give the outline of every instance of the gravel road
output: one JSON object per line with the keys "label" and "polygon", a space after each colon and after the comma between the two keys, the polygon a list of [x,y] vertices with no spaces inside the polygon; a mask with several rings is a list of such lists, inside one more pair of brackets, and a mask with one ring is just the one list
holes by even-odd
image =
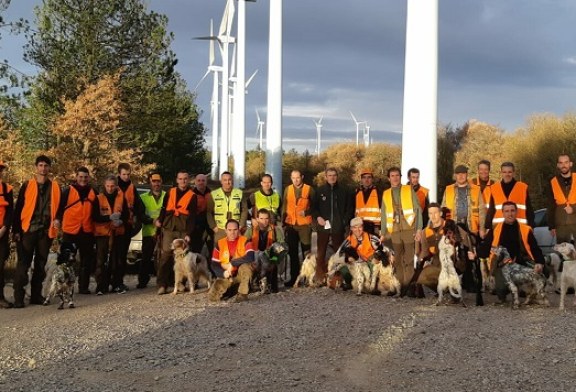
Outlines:
{"label": "gravel road", "polygon": [[[121,295],[113,294],[101,297],[77,295],[77,309],[56,310],[57,305],[31,306],[21,309],[0,310],[0,391],[160,391],[180,390],[195,391],[474,391],[576,391],[576,341],[569,326],[576,324],[576,310],[570,305],[566,314],[557,310],[558,295],[550,294],[552,308],[535,306],[513,310],[509,307],[490,305],[496,298],[486,295],[487,307],[473,307],[473,296],[466,297],[470,306],[431,306],[433,299],[398,299],[370,296],[358,297],[351,292],[334,292],[328,289],[298,289],[262,296],[252,294],[248,302],[211,304],[206,301],[206,293],[156,296],[155,289],[133,290]],[[136,280],[128,280],[129,287],[135,287]]]}

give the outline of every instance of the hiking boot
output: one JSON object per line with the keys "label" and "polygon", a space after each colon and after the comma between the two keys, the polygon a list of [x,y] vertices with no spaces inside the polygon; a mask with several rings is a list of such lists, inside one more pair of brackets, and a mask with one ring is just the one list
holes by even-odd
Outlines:
{"label": "hiking boot", "polygon": [[79,292],[79,294],[88,295],[92,294],[90,293],[92,292],[88,289],[80,289]]}
{"label": "hiking boot", "polygon": [[18,308],[16,309],[23,308],[25,307],[25,304],[22,302],[15,302],[13,306],[13,308]]}
{"label": "hiking boot", "polygon": [[141,282],[137,284],[136,288],[139,289],[143,289],[147,287],[147,283]]}
{"label": "hiking boot", "polygon": [[43,305],[45,301],[45,299],[43,296],[39,295],[37,296],[35,296],[30,299],[30,304],[37,305]]}

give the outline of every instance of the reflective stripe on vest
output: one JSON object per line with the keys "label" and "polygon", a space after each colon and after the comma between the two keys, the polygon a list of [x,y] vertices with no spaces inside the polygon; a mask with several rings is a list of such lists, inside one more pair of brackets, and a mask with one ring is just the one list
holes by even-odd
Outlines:
{"label": "reflective stripe on vest", "polygon": [[93,233],[92,214],[92,203],[96,200],[96,195],[93,189],[90,189],[87,198],[84,200],[80,200],[80,195],[76,188],[70,185],[67,203],[62,218],[62,231],[67,234],[78,234],[81,228],[84,233]]}
{"label": "reflective stripe on vest", "polygon": [[492,223],[493,226],[504,221],[502,210],[502,206],[504,202],[509,201],[516,203],[517,207],[517,220],[521,223],[527,224],[526,213],[526,201],[528,193],[528,187],[525,183],[518,181],[514,186],[507,199],[505,195],[502,186],[500,182],[496,183],[491,186],[491,194],[494,199],[495,209],[494,217]]}
{"label": "reflective stripe on vest", "polygon": [[[415,220],[415,216],[412,195],[412,187],[409,185],[402,185],[400,189],[401,203],[402,210],[403,216],[407,223],[412,226]],[[386,226],[389,232],[392,232],[394,223],[394,207],[392,193],[392,187],[384,192],[383,199],[384,204],[386,208]]]}
{"label": "reflective stripe on vest", "polygon": [[[160,197],[156,201],[156,198],[149,192],[141,195],[141,199],[145,207],[146,215],[154,220],[159,217],[160,213],[166,193],[165,191],[161,191]],[[149,224],[144,224],[142,230],[142,235],[145,237],[149,237],[154,235],[156,231],[156,227],[155,227],[153,222]]]}
{"label": "reflective stripe on vest", "polygon": [[[124,199],[124,195],[122,191],[117,187],[117,194],[115,198],[113,210],[111,207],[105,194],[101,193],[97,196],[99,204],[99,212],[101,216],[110,216],[113,212],[121,214],[123,206]],[[94,222],[94,236],[110,236],[113,231],[116,236],[124,234],[124,224],[116,228],[113,227],[111,222]]]}
{"label": "reflective stripe on vest", "polygon": [[367,261],[374,253],[374,249],[370,240],[370,236],[366,231],[362,235],[362,241],[360,244],[355,235],[351,234],[348,238],[351,247],[356,250],[358,254],[362,260]]}
{"label": "reflective stripe on vest", "polygon": [[[231,258],[228,243],[227,237],[221,239],[218,241],[219,259],[221,265],[229,264],[232,259],[243,257],[246,253],[246,244],[249,240],[243,236],[238,236],[236,248],[234,253]],[[238,268],[238,267],[232,266],[232,272],[234,275]]]}
{"label": "reflective stripe on vest", "polygon": [[270,196],[265,195],[259,190],[254,193],[255,204],[257,210],[265,209],[271,212],[275,215],[277,215],[280,202],[280,198],[278,193],[274,191]]}
{"label": "reflective stripe on vest", "polygon": [[214,203],[214,217],[218,228],[225,229],[225,224],[226,224],[228,212],[231,212],[231,219],[240,220],[241,211],[242,191],[236,188],[232,189],[230,197],[227,197],[221,187],[211,193]]}
{"label": "reflective stripe on vest", "polygon": [[287,190],[286,203],[286,223],[290,225],[299,225],[297,226],[309,225],[312,223],[312,219],[311,215],[302,216],[302,214],[309,210],[310,204],[310,186],[306,184],[302,184],[301,195],[297,200],[296,197],[296,190],[294,185],[290,185]]}
{"label": "reflective stripe on vest", "polygon": [[557,177],[554,177],[551,181],[551,185],[553,192],[554,198],[557,205],[563,205],[576,204],[576,174],[572,173],[572,183],[567,199],[563,189],[560,185]]}
{"label": "reflective stripe on vest", "polygon": [[[525,224],[520,223],[519,225],[521,236],[522,241],[525,249],[529,256],[531,260],[534,260],[534,257],[531,251],[530,246],[528,241],[528,237],[533,228]],[[499,223],[494,229],[492,245],[493,249],[500,245],[500,238],[502,230],[504,223]]]}
{"label": "reflective stripe on vest", "polygon": [[[4,218],[6,213],[6,209],[9,204],[8,200],[5,199],[8,195],[13,189],[13,187],[8,184],[1,182],[0,183],[0,224],[1,226],[3,221],[4,223]],[[4,186],[6,189],[6,193],[4,193]]]}
{"label": "reflective stripe on vest", "polygon": [[166,209],[167,212],[173,212],[173,216],[185,215],[189,215],[188,207],[193,197],[195,196],[191,189],[188,189],[176,203],[177,193],[177,188],[170,188],[170,191]]}
{"label": "reflective stripe on vest", "polygon": [[[25,233],[29,230],[31,221],[35,210],[38,193],[38,182],[34,179],[29,180],[24,195],[24,205],[21,214],[22,229]],[[50,224],[48,232],[49,238],[56,238],[57,234],[57,229],[53,227],[53,223],[60,201],[61,192],[59,186],[55,181],[51,181],[50,218]]]}
{"label": "reflective stripe on vest", "polygon": [[380,225],[381,219],[381,210],[379,206],[378,193],[376,188],[374,187],[371,191],[367,201],[364,203],[364,195],[361,189],[357,192],[356,197],[356,205],[355,216],[360,217],[365,221],[369,221]]}
{"label": "reflective stripe on vest", "polygon": [[[476,233],[479,231],[480,225],[479,209],[480,187],[473,184],[467,184],[470,188],[470,199],[472,203],[471,214],[471,227],[469,228],[471,232]],[[450,209],[450,211],[447,215],[446,219],[454,219],[455,214],[454,213],[456,206],[456,184],[453,184],[446,187],[446,195],[445,199],[446,203],[446,207]],[[468,222],[468,215],[466,219]]]}

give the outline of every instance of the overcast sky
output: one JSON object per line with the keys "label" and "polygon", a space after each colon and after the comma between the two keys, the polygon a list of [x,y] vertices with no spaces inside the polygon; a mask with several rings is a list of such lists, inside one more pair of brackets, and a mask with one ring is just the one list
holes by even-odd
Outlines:
{"label": "overcast sky", "polygon": [[[355,125],[349,114],[350,110],[361,120],[369,121],[374,140],[399,143],[401,139],[406,9],[406,0],[284,0],[284,85],[283,120],[285,148],[315,151],[315,120],[324,115],[323,146],[335,142],[355,140]],[[478,119],[512,131],[524,125],[528,116],[534,113],[548,112],[561,115],[576,108],[576,0],[440,0],[439,21],[439,87],[438,118],[441,124],[460,125],[470,119]],[[150,8],[169,16],[169,28],[175,35],[173,49],[179,59],[177,68],[192,90],[204,74],[208,63],[208,42],[191,39],[208,34],[210,18],[219,26],[226,0],[147,0]],[[247,3],[247,74],[260,70],[249,89],[246,101],[248,149],[256,145],[256,107],[265,121],[268,41],[269,0]],[[5,34],[1,43],[2,58],[7,57],[20,69],[33,74],[35,70],[21,61],[22,43]],[[23,16],[33,21],[32,8],[39,0],[12,0],[6,19]],[[198,90],[197,102],[203,113],[201,119],[208,128],[211,81],[207,80]]]}

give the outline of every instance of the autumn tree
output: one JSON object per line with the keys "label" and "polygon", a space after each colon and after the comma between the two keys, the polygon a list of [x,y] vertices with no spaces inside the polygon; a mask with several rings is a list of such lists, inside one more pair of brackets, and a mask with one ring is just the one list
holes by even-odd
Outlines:
{"label": "autumn tree", "polygon": [[54,172],[58,173],[59,179],[64,183],[72,177],[79,166],[85,166],[90,169],[97,182],[101,182],[107,174],[114,173],[120,161],[132,164],[134,176],[141,178],[151,170],[154,166],[141,164],[142,153],[137,147],[129,148],[118,148],[118,139],[122,133],[118,129],[125,112],[120,97],[120,90],[118,86],[119,74],[107,76],[95,83],[88,86],[74,99],[63,99],[64,113],[56,119],[51,132],[61,141],[51,149],[50,154],[55,157],[54,164]]}

